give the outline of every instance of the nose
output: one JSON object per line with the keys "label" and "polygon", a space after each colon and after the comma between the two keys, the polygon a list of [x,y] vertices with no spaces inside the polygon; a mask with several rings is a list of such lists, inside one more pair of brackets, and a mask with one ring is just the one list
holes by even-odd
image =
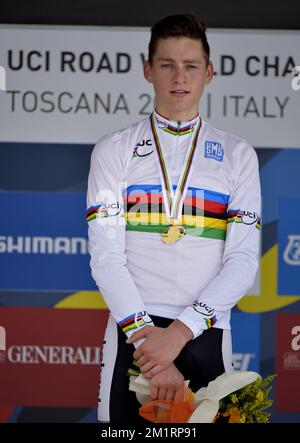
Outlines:
{"label": "nose", "polygon": [[187,74],[185,68],[180,66],[176,66],[174,70],[174,72],[173,81],[177,84],[183,84],[186,82],[187,78]]}

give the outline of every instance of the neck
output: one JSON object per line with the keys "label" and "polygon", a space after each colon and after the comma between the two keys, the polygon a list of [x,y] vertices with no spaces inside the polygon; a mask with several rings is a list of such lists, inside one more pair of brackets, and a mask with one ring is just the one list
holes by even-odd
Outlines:
{"label": "neck", "polygon": [[176,121],[187,122],[196,118],[200,114],[197,112],[193,112],[189,113],[185,112],[169,112],[161,110],[160,109],[156,107],[155,110],[160,116],[164,118],[172,121]]}

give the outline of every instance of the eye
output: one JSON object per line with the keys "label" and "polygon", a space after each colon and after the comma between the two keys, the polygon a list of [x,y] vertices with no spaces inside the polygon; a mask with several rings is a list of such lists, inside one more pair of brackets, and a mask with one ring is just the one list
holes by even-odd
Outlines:
{"label": "eye", "polygon": [[161,67],[164,68],[172,68],[172,64],[170,63],[164,63],[166,64],[162,64]]}
{"label": "eye", "polygon": [[192,69],[190,70],[197,69],[198,69],[196,65],[190,64],[188,64],[187,67],[187,69]]}

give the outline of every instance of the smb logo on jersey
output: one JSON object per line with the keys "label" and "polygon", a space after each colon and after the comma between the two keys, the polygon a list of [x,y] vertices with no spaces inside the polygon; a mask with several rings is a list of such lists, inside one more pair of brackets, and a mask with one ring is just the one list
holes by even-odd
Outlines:
{"label": "smb logo on jersey", "polygon": [[221,144],[217,142],[213,141],[205,141],[205,145],[204,154],[205,158],[212,159],[221,162],[223,161],[224,154],[224,150]]}
{"label": "smb logo on jersey", "polygon": [[299,277],[300,265],[300,198],[279,198],[278,235],[278,244],[279,248],[278,261],[278,291],[280,295],[300,295],[300,281]]}
{"label": "smb logo on jersey", "polygon": [[[232,331],[233,353],[233,365],[235,370],[244,371],[254,371],[259,372],[260,350],[260,314],[248,314],[240,312],[232,312],[231,323]],[[248,334],[250,330],[252,334]]]}
{"label": "smb logo on jersey", "polygon": [[0,204],[3,216],[0,221],[0,267],[1,271],[0,290],[51,290],[58,291],[97,290],[90,273],[87,234],[87,227],[84,216],[85,212],[85,194],[38,192],[30,193],[0,192]]}

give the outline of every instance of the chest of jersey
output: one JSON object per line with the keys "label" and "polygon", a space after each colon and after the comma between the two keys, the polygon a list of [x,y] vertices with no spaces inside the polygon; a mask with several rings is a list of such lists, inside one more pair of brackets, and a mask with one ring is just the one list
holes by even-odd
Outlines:
{"label": "chest of jersey", "polygon": [[[182,210],[182,223],[185,227],[188,235],[201,236],[218,239],[225,239],[226,234],[227,214],[228,203],[233,185],[233,173],[225,148],[220,141],[211,139],[209,132],[204,124],[200,131],[189,177]],[[156,149],[150,128],[146,126],[133,143],[132,150],[132,155],[126,175],[126,186],[124,194],[125,210],[128,230],[134,230],[152,232],[160,232],[169,224],[167,220],[157,159]],[[187,154],[193,137],[193,133],[178,135],[169,134],[161,130],[158,134],[165,163],[175,192],[182,170],[185,166]]]}
{"label": "chest of jersey", "polygon": [[[189,186],[196,187],[202,189],[208,189],[228,195],[230,195],[233,184],[233,174],[231,162],[226,156],[226,148],[220,141],[212,139],[206,126],[204,125],[199,134],[191,172],[189,179]],[[145,130],[133,141],[132,152],[132,156],[126,178],[128,185],[139,184],[156,184],[160,183],[158,167],[156,159],[156,150],[151,132],[146,126]],[[177,185],[182,170],[185,164],[186,155],[193,138],[193,133],[190,133],[178,136],[159,131],[159,139],[166,165],[172,179],[173,185]]]}

